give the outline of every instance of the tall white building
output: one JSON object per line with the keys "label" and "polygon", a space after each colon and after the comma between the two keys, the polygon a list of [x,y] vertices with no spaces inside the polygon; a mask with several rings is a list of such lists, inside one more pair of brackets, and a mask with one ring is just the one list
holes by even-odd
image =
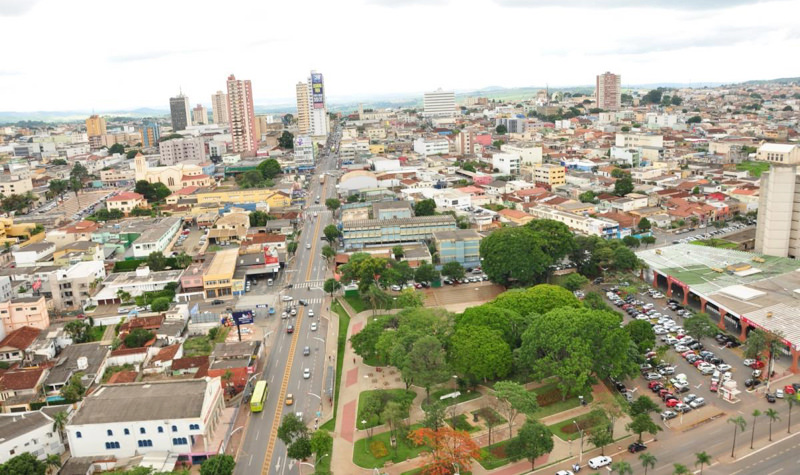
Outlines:
{"label": "tall white building", "polygon": [[310,137],[300,135],[294,138],[294,146],[293,150],[295,163],[300,166],[307,165],[313,165],[314,161],[314,144]]}
{"label": "tall white building", "polygon": [[305,134],[317,137],[326,137],[329,133],[329,120],[325,95],[323,75],[313,69],[306,83],[298,83],[296,86],[297,104],[298,112],[297,119],[300,134]]}
{"label": "tall white building", "polygon": [[614,111],[620,109],[621,105],[621,76],[607,72],[596,77],[596,107],[601,109]]}
{"label": "tall white building", "polygon": [[228,105],[228,95],[222,91],[218,91],[211,96],[213,121],[216,124],[227,124],[229,120]]}
{"label": "tall white building", "polygon": [[230,125],[230,131],[232,139],[234,152],[250,156],[254,155],[258,147],[257,125],[255,119],[252,88],[251,80],[237,80],[232,73],[227,79],[228,103],[228,110]]}
{"label": "tall white building", "polygon": [[760,186],[755,251],[767,255],[796,258],[800,256],[800,176],[797,169],[800,164],[800,146],[791,144],[764,144],[758,150],[757,159],[773,163],[770,171],[762,174]]}
{"label": "tall white building", "polygon": [[188,137],[190,138],[175,139],[167,140],[159,143],[160,161],[163,166],[171,166],[182,162],[200,163],[205,161],[205,147],[202,138],[198,137]]}
{"label": "tall white building", "polygon": [[444,91],[440,88],[435,91],[425,93],[423,99],[423,115],[427,117],[451,117],[456,114],[455,95],[453,91]]}

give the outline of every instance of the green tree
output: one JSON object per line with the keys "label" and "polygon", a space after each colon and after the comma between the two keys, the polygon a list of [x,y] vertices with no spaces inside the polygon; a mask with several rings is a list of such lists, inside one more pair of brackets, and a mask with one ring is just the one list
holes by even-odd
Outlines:
{"label": "green tree", "polygon": [[443,265],[441,273],[446,277],[453,279],[463,279],[465,276],[465,269],[459,262],[455,261],[451,261]]}
{"label": "green tree", "polygon": [[308,429],[301,419],[293,413],[288,413],[283,416],[283,418],[277,432],[277,437],[288,446],[294,441],[299,438],[308,438]]}
{"label": "green tree", "polygon": [[634,186],[631,177],[627,175],[623,177],[616,180],[614,187],[614,194],[618,196],[624,196],[628,194],[633,192]]}
{"label": "green tree", "polygon": [[682,104],[683,100],[679,96],[675,95],[673,95],[670,101],[671,105],[678,106],[679,106]]}
{"label": "green tree", "polygon": [[120,154],[124,153],[125,149],[124,145],[119,143],[116,143],[111,145],[108,149],[108,151],[109,155]]}
{"label": "green tree", "polygon": [[574,292],[580,289],[589,282],[587,278],[577,273],[571,273],[561,279],[560,285],[572,292]]}
{"label": "green tree", "polygon": [[641,241],[646,247],[652,244],[656,244],[656,238],[653,236],[642,236]]}
{"label": "green tree", "polygon": [[288,131],[284,131],[281,135],[278,140],[278,144],[280,148],[287,150],[292,150],[294,147],[294,135]]}
{"label": "green tree", "polygon": [[236,464],[233,456],[224,454],[216,455],[210,457],[201,464],[200,471],[200,475],[232,475]]}
{"label": "green tree", "polygon": [[686,475],[690,473],[690,470],[684,465],[677,463],[673,464],[674,467],[673,471],[673,475]]}
{"label": "green tree", "polygon": [[333,278],[325,280],[323,287],[324,292],[329,293],[332,297],[335,292],[341,288],[341,284]]}
{"label": "green tree", "polygon": [[462,327],[456,331],[450,340],[449,360],[454,369],[458,374],[466,376],[474,380],[482,380],[486,382],[490,379],[502,378],[509,374],[512,364],[512,354],[509,346],[500,332],[486,327],[479,326],[477,327]]}
{"label": "green tree", "polygon": [[74,343],[83,343],[88,341],[90,328],[88,326],[84,321],[80,320],[75,320],[65,323],[64,330],[70,337]]}
{"label": "green tree", "polygon": [[483,270],[491,281],[507,287],[513,284],[527,286],[534,284],[545,276],[548,268],[556,260],[553,256],[546,253],[544,249],[547,243],[542,237],[528,227],[508,227],[498,229],[484,238],[480,244],[480,254],[483,259]]}
{"label": "green tree", "polygon": [[537,219],[529,222],[526,226],[534,232],[543,242],[543,251],[553,259],[558,260],[570,254],[575,250],[576,246],[573,232],[564,224],[555,220],[543,219]]}
{"label": "green tree", "polygon": [[325,245],[322,249],[322,255],[326,262],[329,262],[336,257],[336,251],[329,245]]}
{"label": "green tree", "polygon": [[642,463],[645,470],[645,475],[647,474],[648,468],[654,468],[657,461],[657,458],[653,455],[646,452],[639,455],[639,459]]}
{"label": "green tree", "polygon": [[124,338],[124,342],[127,348],[137,348],[142,347],[146,343],[155,337],[155,334],[142,328],[135,328]]}
{"label": "green tree", "polygon": [[54,197],[62,197],[65,192],[69,190],[69,182],[65,180],[54,179],[49,181],[48,185],[48,189]]}
{"label": "green tree", "polygon": [[395,308],[405,308],[422,307],[424,304],[424,294],[420,292],[416,292],[413,288],[407,288],[402,290],[398,296],[396,297]]}
{"label": "green tree", "polygon": [[636,345],[640,353],[644,353],[654,348],[656,343],[656,336],[649,321],[641,320],[632,320],[624,326],[634,344]]}
{"label": "green tree", "polygon": [[[408,409],[396,401],[388,401],[386,404],[381,415],[381,419],[389,428],[390,435],[397,440],[397,432],[399,428],[403,423],[403,421],[408,414]],[[396,456],[397,454],[398,443],[393,444]]]}
{"label": "green tree", "polygon": [[596,195],[593,191],[589,190],[579,195],[579,200],[584,203],[595,203],[596,201]]}
{"label": "green tree", "polygon": [[731,455],[732,458],[735,458],[735,447],[737,431],[744,431],[746,427],[746,423],[745,419],[741,416],[734,417],[729,417],[727,422],[733,425],[734,427],[733,439]]}
{"label": "green tree", "polygon": [[432,264],[423,263],[416,269],[415,273],[415,277],[416,282],[431,282],[439,278],[439,270],[438,272]]}
{"label": "green tree", "polygon": [[532,415],[539,408],[536,395],[533,391],[529,391],[522,385],[514,381],[500,381],[495,384],[492,394],[495,398],[497,402],[497,407],[508,423],[509,433],[509,438],[512,438],[512,431],[514,420],[521,414]]}
{"label": "green tree", "polygon": [[24,452],[12,458],[11,458],[5,463],[0,465],[0,473],[26,475],[45,475],[47,470],[47,465],[29,452]]}
{"label": "green tree", "polygon": [[638,441],[642,442],[642,434],[646,432],[654,435],[663,429],[659,425],[654,422],[649,414],[639,414],[634,416],[631,422],[626,425],[626,429],[638,435]]}
{"label": "green tree", "polygon": [[433,401],[428,404],[421,406],[425,414],[422,421],[422,425],[436,432],[441,427],[443,427],[446,414],[445,413],[446,406],[440,401]]}
{"label": "green tree", "polygon": [[58,412],[52,416],[53,422],[52,430],[60,435],[65,441],[64,432],[68,418],[68,413],[63,410]]}
{"label": "green tree", "polygon": [[506,125],[500,124],[495,128],[495,132],[499,135],[504,135],[506,134],[508,130]]}
{"label": "green tree", "polygon": [[700,123],[702,122],[702,118],[699,116],[696,115],[691,117],[687,120],[687,124],[693,124]]}
{"label": "green tree", "polygon": [[50,469],[53,468],[53,473],[57,473],[62,466],[61,457],[59,454],[50,454],[46,456],[44,462],[46,467],[46,471],[49,473]]}
{"label": "green tree", "polygon": [[335,198],[329,198],[325,200],[325,205],[328,210],[335,212],[341,205],[341,201]]}
{"label": "green tree", "polygon": [[751,439],[750,448],[753,449],[754,438],[754,434],[757,420],[758,417],[762,415],[761,411],[757,409],[754,409],[752,413],[753,419],[753,423],[751,431]]}
{"label": "green tree", "polygon": [[335,245],[336,239],[342,235],[338,228],[334,224],[330,224],[323,229],[323,233],[326,239],[331,245]]}
{"label": "green tree", "polygon": [[645,395],[640,396],[630,405],[629,412],[632,417],[635,417],[641,414],[650,415],[648,414],[656,412],[659,410],[659,406],[649,397]]}
{"label": "green tree", "polygon": [[683,325],[686,331],[699,341],[702,341],[703,338],[712,337],[718,333],[716,327],[712,322],[708,314],[704,313],[699,313],[684,319]]}
{"label": "green tree", "polygon": [[614,178],[618,179],[627,176],[629,176],[629,172],[626,171],[620,168],[614,168],[611,172],[611,177]]}
{"label": "green tree", "polygon": [[435,214],[436,205],[434,199],[424,199],[419,201],[414,204],[414,212],[415,216],[431,216]]}
{"label": "green tree", "polygon": [[311,435],[310,440],[311,449],[315,456],[317,461],[318,461],[324,456],[332,453],[333,443],[333,439],[329,431],[322,429],[314,431]]}
{"label": "green tree", "polygon": [[695,453],[696,458],[695,467],[700,464],[700,475],[702,475],[704,466],[709,465],[712,461],[712,457],[704,451],[699,453]]}
{"label": "green tree", "polygon": [[645,217],[642,217],[637,226],[640,231],[642,232],[646,232],[650,230],[652,226],[651,222]]}
{"label": "green tree", "polygon": [[460,328],[471,327],[485,327],[500,332],[504,340],[513,349],[519,347],[521,336],[527,327],[528,320],[515,311],[490,304],[486,304],[478,306],[470,307],[465,309],[463,314],[456,316],[456,323],[455,328],[457,332]]}
{"label": "green tree", "polygon": [[601,455],[604,455],[604,447],[609,444],[613,442],[613,436],[607,427],[601,427],[593,429],[590,434],[588,440],[596,447],[601,449]]}
{"label": "green tree", "polygon": [[138,149],[131,149],[133,150],[129,150],[126,154],[126,158],[129,159],[131,159],[136,158],[134,157],[142,151]]}
{"label": "green tree", "polygon": [[630,236],[625,236],[622,240],[625,245],[630,248],[637,248],[641,245],[639,239],[629,235]]}
{"label": "green tree", "polygon": [[552,439],[553,435],[545,425],[537,421],[531,420],[527,420],[519,430],[517,437],[511,440],[507,446],[507,453],[513,461],[525,458],[531,462],[531,470],[535,470],[535,459],[549,453],[553,450],[554,444]]}
{"label": "green tree", "polygon": [[663,88],[657,88],[650,91],[642,97],[641,102],[643,104],[659,104],[661,101],[663,92]]}
{"label": "green tree", "polygon": [[151,310],[154,312],[163,312],[169,309],[171,300],[167,297],[161,297],[153,300],[151,304]]}
{"label": "green tree", "polygon": [[50,164],[54,166],[64,166],[68,164],[68,162],[64,159],[58,158],[50,161]]}
{"label": "green tree", "polygon": [[392,255],[393,253],[395,259],[399,260],[400,259],[404,256],[404,250],[402,245],[397,245],[392,248]]}
{"label": "green tree", "polygon": [[236,178],[236,182],[240,187],[245,189],[250,188],[256,188],[264,186],[264,178],[261,172],[256,169],[252,169],[254,170],[249,170],[244,173],[237,176]]}
{"label": "green tree", "polygon": [[271,218],[268,213],[263,211],[257,210],[249,213],[249,217],[250,227],[262,227],[266,225],[266,224]]}
{"label": "green tree", "polygon": [[154,251],[148,255],[146,262],[151,271],[161,271],[165,269],[167,264],[166,257],[159,251]]}
{"label": "green tree", "polygon": [[771,443],[772,439],[772,430],[771,430],[773,422],[776,421],[780,420],[778,411],[775,410],[771,408],[766,410],[764,414],[769,420],[769,440]]}
{"label": "green tree", "polygon": [[182,252],[177,256],[175,258],[175,263],[177,267],[184,269],[191,265],[192,261],[192,257],[188,255],[184,252]]}
{"label": "green tree", "polygon": [[287,244],[287,250],[289,254],[294,255],[296,252],[298,247],[298,243],[294,241],[292,241]]}
{"label": "green tree", "polygon": [[264,179],[271,180],[278,176],[282,171],[281,167],[278,161],[274,159],[268,159],[261,162],[257,167],[257,168],[261,173]]}
{"label": "green tree", "polygon": [[85,393],[85,388],[81,381],[81,373],[77,373],[72,375],[65,386],[62,387],[59,394],[65,399],[67,403],[73,403],[81,400],[82,397]]}
{"label": "green tree", "polygon": [[562,287],[548,284],[541,284],[525,289],[514,289],[504,292],[496,297],[490,304],[493,306],[514,311],[527,318],[533,314],[542,315],[554,309],[567,307],[576,308],[582,308],[580,301],[569,291]]}
{"label": "green tree", "polygon": [[287,457],[297,460],[304,460],[312,455],[312,448],[310,440],[306,435],[295,440],[288,446],[287,451]]}
{"label": "green tree", "polygon": [[425,388],[426,392],[426,403],[430,398],[430,389],[432,385],[440,382],[449,377],[449,373],[446,362],[445,352],[440,341],[435,336],[427,335],[414,342],[408,357],[406,370],[414,374],[414,379],[415,383]]}
{"label": "green tree", "polygon": [[611,473],[615,472],[620,475],[633,475],[633,470],[629,462],[623,461],[616,461],[611,466]]}

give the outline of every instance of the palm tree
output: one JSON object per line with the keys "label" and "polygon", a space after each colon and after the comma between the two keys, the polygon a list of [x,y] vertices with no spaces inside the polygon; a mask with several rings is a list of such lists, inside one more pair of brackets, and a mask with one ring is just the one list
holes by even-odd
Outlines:
{"label": "palm tree", "polygon": [[732,448],[731,457],[735,457],[735,446],[737,431],[743,431],[746,427],[746,423],[745,419],[741,416],[729,417],[730,418],[726,421],[734,425],[734,431]]}
{"label": "palm tree", "polygon": [[673,475],[685,475],[690,473],[690,470],[684,465],[676,463],[674,466]]}
{"label": "palm tree", "polygon": [[769,441],[772,441],[771,434],[771,427],[773,422],[779,420],[778,411],[775,410],[771,408],[765,411],[765,416],[769,418]]}
{"label": "palm tree", "polygon": [[752,413],[753,418],[754,418],[752,427],[751,432],[751,441],[750,448],[753,449],[754,435],[757,417],[761,415],[762,415],[761,411],[757,409],[754,409]]}
{"label": "palm tree", "polygon": [[53,425],[52,430],[58,433],[61,438],[66,442],[65,438],[63,436],[63,432],[65,428],[68,417],[67,412],[62,410],[53,415]]}
{"label": "palm tree", "polygon": [[696,458],[695,467],[700,464],[700,475],[702,475],[704,466],[710,464],[712,460],[712,457],[704,451],[696,454]]}
{"label": "palm tree", "polygon": [[789,406],[789,411],[787,429],[787,433],[791,433],[791,414],[793,406],[797,404],[798,400],[793,397],[787,397],[786,400]]}
{"label": "palm tree", "polygon": [[57,473],[60,468],[61,468],[62,464],[60,455],[56,454],[51,454],[46,457],[45,462],[47,468],[48,474],[51,468],[53,469],[53,473]]}
{"label": "palm tree", "polygon": [[612,464],[611,471],[612,473],[616,472],[620,475],[632,475],[633,471],[631,466],[628,462],[624,461],[619,461]]}
{"label": "palm tree", "polygon": [[645,452],[645,453],[640,454],[639,459],[644,467],[645,471],[644,475],[647,475],[648,468],[654,468],[657,461],[657,458],[653,455],[649,453]]}

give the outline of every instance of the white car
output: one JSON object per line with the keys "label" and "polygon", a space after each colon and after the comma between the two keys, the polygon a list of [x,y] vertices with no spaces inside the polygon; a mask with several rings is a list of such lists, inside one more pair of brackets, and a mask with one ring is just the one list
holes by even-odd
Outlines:
{"label": "white car", "polygon": [[303,371],[303,378],[305,379],[309,379],[311,375],[311,373],[309,368],[305,368]]}
{"label": "white car", "polygon": [[590,468],[595,469],[608,465],[612,463],[612,458],[608,456],[600,456],[590,459],[587,464]]}
{"label": "white car", "polygon": [[696,409],[705,405],[705,401],[703,397],[698,397],[691,401],[689,404],[693,409]]}
{"label": "white car", "polygon": [[574,475],[574,473],[572,471],[568,470],[561,470],[557,472],[556,471],[556,475]]}
{"label": "white car", "polygon": [[311,309],[309,309],[308,312],[308,316],[310,317],[314,317],[314,311]]}
{"label": "white car", "polygon": [[311,249],[311,244],[309,243],[306,244],[306,249]]}
{"label": "white car", "polygon": [[310,327],[311,331],[316,331],[318,327],[316,322],[313,322]]}
{"label": "white car", "polygon": [[782,389],[776,389],[775,393],[775,397],[778,398],[783,399],[784,397],[784,390]]}
{"label": "white car", "polygon": [[732,367],[732,366],[726,363],[722,363],[722,364],[717,365],[717,369],[720,371],[726,372],[733,368]]}
{"label": "white car", "polygon": [[293,297],[288,295],[284,295],[281,300],[285,302],[292,301],[293,299]]}
{"label": "white car", "polygon": [[745,366],[752,366],[755,362],[755,360],[753,359],[746,359],[742,361]]}
{"label": "white car", "polygon": [[292,316],[296,316],[297,312],[298,311],[294,308],[293,307],[290,311],[290,315]]}

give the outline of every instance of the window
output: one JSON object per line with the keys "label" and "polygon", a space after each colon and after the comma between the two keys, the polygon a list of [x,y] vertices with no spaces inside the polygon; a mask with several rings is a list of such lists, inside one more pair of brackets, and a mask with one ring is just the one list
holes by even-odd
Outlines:
{"label": "window", "polygon": [[144,434],[146,433],[146,429],[143,427],[141,427],[140,430],[140,434]]}
{"label": "window", "polygon": [[109,429],[108,431],[107,429],[107,435],[109,436],[113,436],[113,431]]}
{"label": "window", "polygon": [[199,424],[190,424],[190,430],[199,430]]}
{"label": "window", "polygon": [[141,440],[137,441],[139,447],[153,447],[152,440],[146,439],[148,440]]}
{"label": "window", "polygon": [[172,432],[177,432],[177,427],[176,425],[172,425]]}
{"label": "window", "polygon": [[82,435],[80,431],[77,431],[76,434],[76,438],[82,438]]}
{"label": "window", "polygon": [[130,435],[130,433],[129,429],[125,428],[124,431],[124,435]]}
{"label": "window", "polygon": [[163,433],[164,431],[163,427],[159,426],[158,429],[158,433]]}
{"label": "window", "polygon": [[188,445],[188,443],[187,438],[183,437],[178,437],[180,438],[173,438],[172,441],[173,441],[173,445]]}
{"label": "window", "polygon": [[119,442],[106,442],[105,444],[105,448],[108,450],[114,449],[118,449],[121,447],[120,446]]}

